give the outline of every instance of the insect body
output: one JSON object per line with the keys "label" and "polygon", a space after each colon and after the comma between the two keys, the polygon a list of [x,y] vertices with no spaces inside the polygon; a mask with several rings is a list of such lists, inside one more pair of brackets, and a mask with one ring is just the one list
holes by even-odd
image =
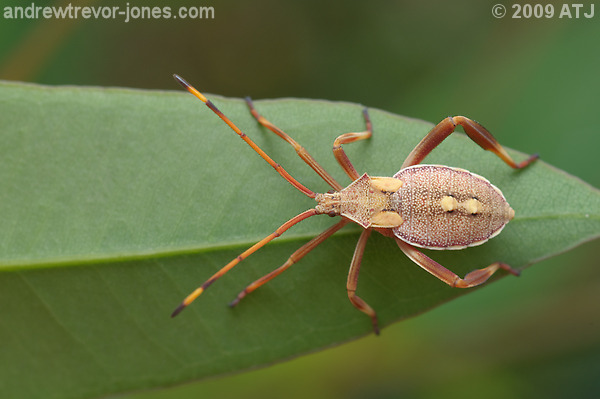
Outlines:
{"label": "insect body", "polygon": [[394,236],[415,246],[430,249],[460,249],[481,244],[498,234],[514,215],[514,211],[506,201],[501,191],[482,177],[462,169],[436,165],[417,165],[403,169],[392,178],[382,177],[371,177],[365,174],[341,191],[330,194],[318,194],[316,198],[318,212],[347,218],[365,228],[384,228],[391,229]]}
{"label": "insect body", "polygon": [[333,188],[333,192],[320,194],[309,190],[275,162],[203,95],[176,74],[175,79],[192,94],[202,101],[226,123],[286,180],[301,192],[317,201],[315,208],[303,212],[283,224],[271,234],[248,249],[222,268],[184,299],[171,316],[175,316],[198,297],[215,281],[247,257],[300,221],[315,215],[341,216],[341,220],[299,248],[283,265],[247,286],[230,305],[234,306],[248,294],[280,274],[349,222],[353,222],[363,227],[351,264],[346,287],[351,303],[371,318],[374,331],[378,335],[379,330],[376,312],[356,294],[360,266],[367,240],[373,230],[394,239],[402,251],[418,265],[452,287],[467,288],[482,284],[500,268],[518,276],[518,271],[503,263],[497,262],[484,268],[475,270],[461,278],[421,252],[416,247],[441,250],[448,249],[461,249],[482,244],[499,233],[514,216],[514,212],[505,199],[501,191],[482,177],[462,169],[439,165],[424,165],[419,163],[460,124],[471,139],[484,149],[493,152],[512,168],[521,169],[537,159],[537,153],[521,163],[515,163],[493,136],[480,124],[462,116],[448,117],[434,127],[406,158],[399,172],[392,177],[372,177],[367,174],[359,175],[343,150],[342,145],[372,137],[372,126],[367,110],[363,111],[367,129],[363,132],[343,134],[335,139],[333,149],[334,156],[351,180],[351,184],[344,188],[314,160],[312,156],[293,139],[258,113],[249,98],[247,102],[251,112],[258,122],[291,144],[302,159]]}

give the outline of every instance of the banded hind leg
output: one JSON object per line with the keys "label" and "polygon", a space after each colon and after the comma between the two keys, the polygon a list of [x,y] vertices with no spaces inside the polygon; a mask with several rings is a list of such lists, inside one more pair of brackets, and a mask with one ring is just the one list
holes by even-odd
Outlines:
{"label": "banded hind leg", "polygon": [[458,125],[462,126],[467,136],[485,150],[491,151],[503,160],[507,164],[513,168],[518,169],[524,168],[539,157],[538,154],[534,154],[524,161],[517,163],[510,157],[506,151],[493,136],[490,132],[477,122],[463,116],[455,116],[444,119],[429,132],[417,145],[408,156],[401,167],[402,169],[419,163],[435,148],[446,138],[453,133]]}
{"label": "banded hind leg", "polygon": [[518,270],[512,268],[508,265],[500,262],[496,262],[484,268],[474,270],[468,273],[463,279],[437,262],[425,255],[420,250],[396,237],[394,237],[401,250],[414,262],[422,268],[439,279],[452,287],[461,288],[469,288],[485,283],[497,270],[502,269],[516,276],[520,274]]}

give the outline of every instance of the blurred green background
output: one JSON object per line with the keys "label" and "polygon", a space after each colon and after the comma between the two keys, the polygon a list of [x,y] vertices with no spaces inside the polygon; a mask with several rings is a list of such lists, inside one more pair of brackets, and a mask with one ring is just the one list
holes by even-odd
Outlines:
{"label": "blurred green background", "polygon": [[[255,98],[303,97],[355,102],[436,123],[447,115],[463,114],[481,122],[505,145],[529,153],[539,152],[543,160],[581,178],[596,187],[600,186],[598,117],[600,100],[600,8],[589,19],[590,3],[560,19],[561,2],[543,2],[554,7],[553,18],[526,18],[525,8],[516,19],[512,2],[467,0],[448,2],[324,1],[129,1],[129,7],[153,5],[161,7],[214,7],[214,18],[190,19],[72,19],[7,19],[5,6],[30,6],[31,2],[2,0],[0,27],[0,79],[59,85],[87,85],[179,90],[171,75],[177,72],[206,93]],[[421,316],[385,329],[380,337],[368,337],[352,343],[259,370],[163,390],[121,396],[130,398],[215,397],[312,398],[475,397],[597,397],[600,390],[600,281],[597,240],[527,269],[519,279],[507,278]],[[35,6],[127,6],[123,1],[36,1]],[[396,173],[406,153],[390,159],[390,174]],[[504,4],[507,13],[502,19],[492,16],[493,5]],[[538,199],[542,201],[561,201],[560,197]],[[477,146],[465,148],[466,155]]]}

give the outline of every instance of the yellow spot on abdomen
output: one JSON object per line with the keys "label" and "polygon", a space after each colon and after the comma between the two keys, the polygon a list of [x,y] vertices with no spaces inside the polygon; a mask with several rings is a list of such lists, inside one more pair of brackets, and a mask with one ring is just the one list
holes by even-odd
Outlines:
{"label": "yellow spot on abdomen", "polygon": [[476,214],[481,212],[482,210],[482,205],[477,199],[473,198],[471,198],[464,203],[465,209],[471,214]]}
{"label": "yellow spot on abdomen", "polygon": [[441,200],[441,205],[443,210],[447,212],[450,212],[456,209],[458,204],[457,200],[454,197],[450,196],[444,196]]}

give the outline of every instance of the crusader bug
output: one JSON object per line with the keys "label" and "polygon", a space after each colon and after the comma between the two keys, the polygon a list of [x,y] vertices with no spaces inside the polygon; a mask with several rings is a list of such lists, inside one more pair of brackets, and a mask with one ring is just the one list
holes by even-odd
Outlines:
{"label": "crusader bug", "polygon": [[471,139],[485,150],[490,150],[511,167],[517,169],[523,168],[539,157],[535,154],[517,164],[490,133],[478,123],[463,116],[448,117],[435,126],[410,153],[394,177],[375,177],[358,173],[345,153],[342,145],[372,137],[372,126],[367,110],[363,111],[366,127],[365,131],[342,134],[334,140],[333,155],[353,182],[345,188],[320,166],[312,156],[292,138],[258,113],[250,99],[246,99],[251,113],[260,124],[273,132],[293,146],[297,153],[334,191],[327,193],[315,193],[303,185],[264,152],[208,99],[179,76],[174,74],[175,79],[188,91],[203,102],[232,129],[289,183],[305,195],[316,200],[316,207],[303,212],[284,223],[271,234],[249,248],[218,271],[183,300],[173,313],[173,318],[199,296],[214,282],[250,255],[297,223],[316,215],[341,216],[341,220],[318,235],[295,251],[284,264],[249,285],[236,296],[229,306],[235,306],[247,295],[283,272],[348,223],[354,222],[363,228],[352,259],[347,281],[347,292],[352,305],[370,317],[374,332],[378,334],[379,330],[376,312],[356,294],[359,272],[366,242],[373,230],[394,239],[402,251],[415,263],[451,287],[468,288],[482,284],[500,268],[516,276],[519,272],[501,261],[473,271],[461,278],[417,249],[454,250],[480,245],[497,235],[514,216],[514,212],[499,189],[482,177],[463,169],[446,166],[419,164],[424,158],[460,125]]}

